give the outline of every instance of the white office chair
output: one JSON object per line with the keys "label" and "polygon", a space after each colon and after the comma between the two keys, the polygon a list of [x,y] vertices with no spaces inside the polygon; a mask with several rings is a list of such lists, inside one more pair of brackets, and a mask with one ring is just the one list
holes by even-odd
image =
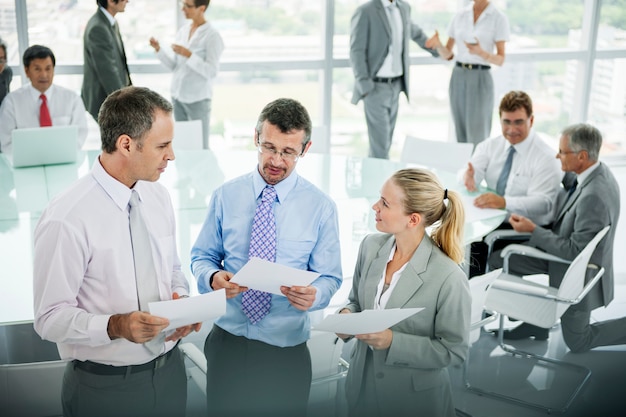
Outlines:
{"label": "white office chair", "polygon": [[469,143],[447,142],[421,139],[407,135],[401,155],[401,162],[406,164],[410,163],[440,171],[451,173],[455,173],[465,167],[470,160],[473,150],[473,144]]}
{"label": "white office chair", "polygon": [[[596,235],[572,262],[546,253],[535,248],[515,244],[507,246],[502,253],[504,260],[504,268],[490,288],[485,303],[485,308],[500,313],[498,341],[501,349],[524,360],[530,360],[547,368],[569,370],[580,379],[562,405],[549,405],[535,401],[526,400],[494,390],[479,388],[468,383],[466,388],[476,393],[497,398],[525,406],[542,409],[548,412],[565,412],[582,389],[591,375],[591,371],[585,367],[519,350],[505,344],[503,339],[504,317],[509,316],[543,328],[550,328],[555,325],[568,308],[582,300],[603,275],[605,269],[589,263],[591,256],[599,243],[611,227],[607,226],[596,234]],[[528,256],[554,262],[570,264],[558,288],[539,284],[508,273],[509,258],[513,255],[520,256]],[[585,280],[588,271],[594,272],[594,276],[585,284]]]}
{"label": "white office chair", "polygon": [[203,149],[203,141],[202,124],[201,120],[192,120],[190,121],[175,121],[174,126],[174,138],[173,145],[176,150],[198,150]]}
{"label": "white office chair", "polygon": [[14,364],[0,364],[0,414],[4,417],[43,417],[62,416],[61,391],[62,383],[66,362],[60,360],[50,361]]}

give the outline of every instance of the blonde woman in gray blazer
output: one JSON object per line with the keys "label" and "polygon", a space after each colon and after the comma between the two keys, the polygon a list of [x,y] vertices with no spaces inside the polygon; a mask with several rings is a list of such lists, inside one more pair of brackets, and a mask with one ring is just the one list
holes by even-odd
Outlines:
{"label": "blonde woman in gray blazer", "polygon": [[[432,173],[421,169],[405,169],[397,172],[382,186],[381,197],[373,206],[376,216],[376,227],[382,234],[369,235],[362,241],[353,278],[353,285],[348,304],[339,312],[345,314],[370,309],[423,307],[422,311],[379,333],[355,335],[358,340],[350,356],[350,367],[346,383],[346,392],[350,416],[455,416],[447,367],[460,364],[465,360],[468,349],[471,298],[467,278],[458,265],[463,259],[462,244],[464,213],[459,194],[444,189]],[[441,220],[429,237],[425,229]],[[338,334],[345,340],[351,335]]]}

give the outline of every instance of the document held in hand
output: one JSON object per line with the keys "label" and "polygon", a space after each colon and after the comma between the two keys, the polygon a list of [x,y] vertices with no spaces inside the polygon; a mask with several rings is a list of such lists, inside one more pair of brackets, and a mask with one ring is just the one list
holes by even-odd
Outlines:
{"label": "document held in hand", "polygon": [[170,325],[162,331],[167,331],[191,324],[202,322],[217,318],[226,313],[226,298],[224,289],[186,298],[181,298],[173,300],[153,302],[149,303],[149,312],[153,315],[166,318],[170,321]]}
{"label": "document held in hand", "polygon": [[389,328],[403,320],[423,310],[423,308],[405,308],[407,309],[393,308],[395,309],[366,310],[357,313],[337,314],[330,315],[312,328],[318,330],[351,335],[374,333],[382,331]]}
{"label": "document held in hand", "polygon": [[319,273],[297,269],[258,258],[253,257],[232,277],[230,281],[242,286],[283,296],[280,290],[280,286],[307,286],[321,275]]}

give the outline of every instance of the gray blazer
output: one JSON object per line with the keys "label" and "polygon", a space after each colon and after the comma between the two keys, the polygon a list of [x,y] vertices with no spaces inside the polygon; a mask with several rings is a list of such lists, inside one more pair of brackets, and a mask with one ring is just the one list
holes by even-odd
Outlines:
{"label": "gray blazer", "polygon": [[88,22],[84,34],[84,74],[81,95],[86,108],[96,121],[101,104],[110,93],[131,84],[124,47],[120,49],[115,31],[102,11],[98,9]]}
{"label": "gray blazer", "polygon": [[[372,0],[357,8],[351,20],[350,53],[350,60],[355,78],[355,84],[351,103],[355,104],[374,88],[372,79],[380,69],[388,52],[391,41],[391,28],[384,8],[379,0]],[[403,64],[403,83],[402,90],[409,99],[409,74],[410,70],[409,49],[409,40],[413,40],[422,48],[429,52],[434,56],[438,56],[438,52],[426,48],[425,43],[428,38],[419,26],[411,21],[410,6],[402,0],[396,0],[402,17],[404,38],[402,58]]]}
{"label": "gray blazer", "polygon": [[[436,247],[430,238],[425,236],[396,284],[385,308],[403,308],[424,307],[422,311],[392,327],[393,339],[391,346],[385,350],[373,350],[371,354],[377,398],[383,415],[410,415],[455,416],[447,366],[461,364],[465,359],[468,351],[471,299],[467,277],[455,263]],[[377,286],[383,275],[395,238],[388,234],[373,234],[365,237],[361,245],[353,277],[353,285],[347,308],[354,312],[373,308]],[[358,340],[350,356],[350,367],[346,383],[346,395],[351,408],[358,402],[369,346]]]}
{"label": "gray blazer", "polygon": [[[592,310],[601,306],[607,306],[614,298],[613,269],[613,244],[620,212],[620,190],[616,179],[605,164],[601,163],[584,182],[579,184],[570,198],[566,200],[566,192],[559,195],[556,205],[558,211],[552,229],[537,227],[532,234],[528,244],[565,259],[573,260],[596,234],[607,225],[611,225],[609,232],[599,244],[591,258],[591,263],[605,267],[605,272],[600,282],[576,308]],[[568,265],[551,262],[549,264],[550,286],[558,287]]]}

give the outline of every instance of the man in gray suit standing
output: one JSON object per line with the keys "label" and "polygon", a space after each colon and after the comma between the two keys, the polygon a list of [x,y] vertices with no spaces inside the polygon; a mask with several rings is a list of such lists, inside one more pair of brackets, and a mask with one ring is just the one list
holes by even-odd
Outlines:
{"label": "man in gray suit standing", "polygon": [[[412,22],[410,16],[410,6],[402,0],[372,0],[358,7],[351,20],[350,52],[350,60],[355,79],[352,103],[357,104],[359,100],[363,99],[370,145],[369,156],[388,159],[398,112],[398,101],[400,92],[404,92],[409,98],[409,40],[411,39],[434,56],[439,56],[438,49],[428,49],[426,44],[429,40],[419,26]],[[443,49],[443,54],[449,54]]]}
{"label": "man in gray suit standing", "polygon": [[[596,234],[607,225],[611,226],[608,233],[600,242],[592,256],[590,262],[606,269],[600,281],[581,302],[570,307],[561,318],[561,327],[565,343],[575,353],[584,352],[599,346],[626,344],[626,318],[590,324],[591,310],[608,305],[614,297],[613,264],[613,246],[620,210],[620,192],[618,183],[606,165],[598,161],[602,138],[597,128],[586,124],[575,124],[564,129],[561,136],[557,158],[561,160],[562,170],[576,175],[576,179],[569,190],[561,194],[557,200],[557,214],[551,230],[536,225],[525,217],[513,214],[509,220],[515,231],[532,233],[527,245],[541,249],[550,254],[566,259],[573,260]],[[510,258],[509,271],[521,275],[548,272],[551,286],[558,288],[568,266],[560,263],[514,256]],[[525,323],[503,336],[509,339],[519,339],[533,336],[537,339],[547,339],[548,330]],[[493,268],[502,267],[502,259],[499,252],[495,252],[488,261]]]}
{"label": "man in gray suit standing", "polygon": [[109,94],[123,87],[130,86],[131,82],[123,43],[115,17],[116,14],[124,12],[128,0],[97,0],[98,10],[88,21],[84,34],[84,75],[81,95],[86,108],[97,122],[98,114],[101,105]]}

